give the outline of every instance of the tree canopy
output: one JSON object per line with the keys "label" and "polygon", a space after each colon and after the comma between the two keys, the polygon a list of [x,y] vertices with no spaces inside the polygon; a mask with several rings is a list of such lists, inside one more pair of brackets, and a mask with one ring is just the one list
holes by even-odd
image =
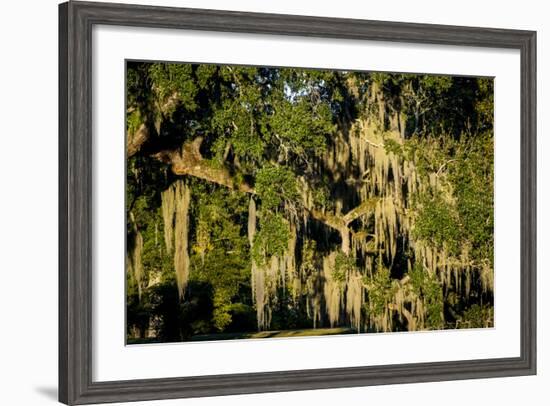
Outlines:
{"label": "tree canopy", "polygon": [[345,326],[361,332],[490,326],[493,321],[493,80],[483,78],[221,65],[127,62],[127,226],[128,336],[133,339],[150,337],[163,341],[182,340],[203,334]]}

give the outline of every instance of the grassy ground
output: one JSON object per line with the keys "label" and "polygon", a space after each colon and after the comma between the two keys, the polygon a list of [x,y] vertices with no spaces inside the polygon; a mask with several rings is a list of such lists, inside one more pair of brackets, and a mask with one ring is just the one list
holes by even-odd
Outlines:
{"label": "grassy ground", "polygon": [[[320,329],[310,329],[288,330],[254,332],[236,333],[224,333],[218,334],[196,335],[185,341],[211,341],[220,340],[243,339],[270,338],[299,337],[329,335],[346,334],[356,333],[356,330],[348,328],[322,328]],[[161,341],[145,338],[147,339],[128,339],[126,344],[135,344],[158,343]]]}

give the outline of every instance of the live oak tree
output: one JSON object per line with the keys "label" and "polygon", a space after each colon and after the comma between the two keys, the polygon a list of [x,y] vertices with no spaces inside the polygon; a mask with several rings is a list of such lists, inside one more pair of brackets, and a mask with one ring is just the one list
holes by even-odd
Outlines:
{"label": "live oak tree", "polygon": [[203,333],[348,325],[358,331],[382,331],[479,326],[492,324],[492,79],[275,68],[153,63],[129,63],[127,71],[127,120],[128,317],[131,337],[145,337],[147,328],[160,340],[177,340]]}

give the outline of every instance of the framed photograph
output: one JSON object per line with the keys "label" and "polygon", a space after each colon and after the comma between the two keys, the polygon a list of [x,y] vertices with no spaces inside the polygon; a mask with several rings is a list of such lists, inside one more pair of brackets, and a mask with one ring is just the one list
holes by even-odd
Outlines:
{"label": "framed photograph", "polygon": [[69,1],[59,7],[59,241],[59,400],[68,405],[525,375],[536,374],[536,160],[536,32],[526,31]]}

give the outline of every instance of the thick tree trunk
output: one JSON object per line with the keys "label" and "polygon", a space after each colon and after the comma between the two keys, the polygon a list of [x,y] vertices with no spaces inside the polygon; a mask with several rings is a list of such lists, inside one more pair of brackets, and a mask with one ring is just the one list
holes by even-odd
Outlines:
{"label": "thick tree trunk", "polygon": [[137,153],[141,148],[142,145],[148,140],[150,135],[147,127],[145,123],[142,123],[139,127],[135,133],[127,132],[127,156],[130,157]]}
{"label": "thick tree trunk", "polygon": [[341,248],[344,254],[349,255],[349,254],[351,250],[350,235],[350,231],[348,227],[344,227],[338,231],[340,231],[340,233],[342,242],[341,243]]}

